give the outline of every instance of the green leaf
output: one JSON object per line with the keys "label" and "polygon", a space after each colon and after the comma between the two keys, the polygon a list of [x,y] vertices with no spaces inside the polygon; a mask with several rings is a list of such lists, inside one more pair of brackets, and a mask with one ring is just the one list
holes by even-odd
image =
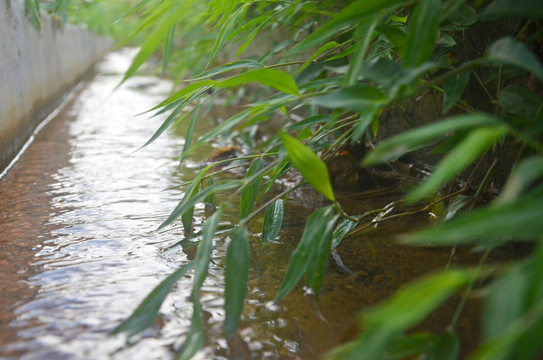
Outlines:
{"label": "green leaf", "polygon": [[447,119],[422,127],[405,132],[386,140],[375,147],[366,157],[362,163],[366,166],[374,165],[376,164],[393,160],[408,152],[413,151],[431,145],[438,141],[449,132],[454,131],[459,131],[489,125],[493,125],[498,124],[498,120],[491,116],[481,113],[473,113],[475,114],[460,115]]}
{"label": "green leaf", "polygon": [[121,82],[122,83],[127,79],[133,75],[136,71],[151,55],[155,51],[162,41],[168,34],[177,21],[182,17],[182,14],[186,12],[190,3],[186,2],[180,2],[174,6],[174,9],[159,23],[151,34],[149,34],[129,68],[126,72]]}
{"label": "green leaf", "polygon": [[514,85],[510,85],[501,90],[498,96],[498,102],[503,109],[509,113],[520,116],[526,119],[532,120],[541,106],[543,100],[535,94],[526,88]]}
{"label": "green leaf", "polygon": [[386,104],[388,98],[379,88],[364,84],[358,84],[353,86],[343,87],[333,93],[318,97],[312,101],[312,103],[321,106],[328,108],[345,108],[360,113],[361,115],[370,110],[375,109]]}
{"label": "green leaf", "polygon": [[493,63],[512,65],[530,72],[541,81],[543,81],[543,66],[538,58],[530,49],[526,44],[517,41],[510,37],[505,37],[498,40],[489,46],[485,59]]}
{"label": "green leaf", "polygon": [[446,113],[448,111],[460,100],[461,96],[469,82],[471,71],[465,71],[453,77],[447,79],[444,83],[443,90],[444,90],[443,105],[443,113]]}
{"label": "green leaf", "polygon": [[338,43],[334,41],[329,41],[331,42],[328,42],[322,46],[305,62],[300,67],[296,72],[296,73],[300,73],[302,71],[309,65],[318,57],[323,53],[340,46],[339,45]]}
{"label": "green leaf", "polygon": [[[334,214],[334,209],[331,205],[317,210],[310,215],[308,219],[301,239],[297,247],[293,253],[285,275],[275,298],[276,303],[282,300],[287,294],[291,292],[305,273],[314,262],[320,263],[322,259],[316,253],[318,244],[326,242],[322,239],[330,238],[334,224],[337,218]],[[314,279],[315,283],[320,275],[316,274]],[[320,271],[315,265],[314,269]]]}
{"label": "green leaf", "polygon": [[[189,236],[192,232],[192,223],[193,219],[194,205],[181,215],[182,219],[183,229],[184,227],[185,236]],[[183,198],[180,202],[186,202],[196,195],[200,188],[200,181],[193,181],[185,193]]]}
{"label": "green leaf", "polygon": [[331,19],[311,33],[311,34],[291,48],[288,53],[293,54],[301,52],[323,43],[341,31],[353,27],[357,24],[357,20],[365,16],[388,9],[390,10],[398,7],[406,1],[402,0],[358,0],[345,7],[341,12],[334,14]]}
{"label": "green leaf", "polygon": [[25,14],[31,24],[36,31],[39,32],[41,27],[41,22],[40,5],[38,0],[25,0]]}
{"label": "green leaf", "polygon": [[314,115],[288,126],[283,129],[288,130],[299,130],[307,128],[317,124],[321,124],[326,123],[331,121],[331,119],[330,115],[326,115],[320,114],[318,115]]}
{"label": "green leaf", "polygon": [[[262,182],[262,175],[256,179],[253,180],[248,184],[243,187],[241,192],[240,211],[240,220],[248,216],[254,205]],[[245,179],[250,178],[264,168],[264,162],[262,158],[260,158],[251,165],[248,170],[246,174]]]}
{"label": "green leaf", "polygon": [[300,172],[305,179],[319,192],[331,201],[335,201],[334,195],[328,171],[325,164],[322,161],[314,152],[305,145],[296,139],[281,131],[278,132],[284,145],[294,165]]}
{"label": "green leaf", "polygon": [[[238,180],[231,180],[233,181],[222,182],[208,187],[204,190],[200,192],[186,201],[181,201],[165,221],[161,224],[157,230],[159,230],[170,224],[196,204],[202,201],[207,197],[217,192],[227,190],[241,186],[242,182]],[[204,168],[209,169],[210,167]]]}
{"label": "green leaf", "polygon": [[236,26],[238,26],[240,18],[242,17],[247,9],[249,4],[245,4],[241,6],[233,13],[230,16],[223,24],[219,32],[216,37],[215,42],[212,49],[210,57],[209,62],[214,58],[222,46],[223,46],[230,34],[236,30]]}
{"label": "green leaf", "polygon": [[209,218],[208,218],[203,227],[202,232],[203,235],[196,254],[195,263],[195,270],[192,293],[193,298],[199,298],[199,292],[207,275],[213,244],[213,238],[215,234],[219,220],[222,214],[222,206]]}
{"label": "green leaf", "polygon": [[207,79],[213,76],[225,73],[226,72],[239,69],[258,68],[264,67],[261,63],[253,60],[240,60],[238,61],[230,62],[226,64],[219,66],[201,73],[192,79],[193,81]]}
{"label": "green leaf", "polygon": [[251,82],[257,82],[261,84],[275,88],[276,90],[284,92],[288,94],[297,95],[299,94],[299,90],[293,77],[289,74],[280,70],[269,68],[253,70],[232,77],[215,83],[219,87],[236,87]]}
{"label": "green leaf", "polygon": [[200,104],[195,110],[189,122],[185,136],[182,154],[181,155],[180,163],[182,163],[192,142],[194,131],[198,117],[201,106]]}
{"label": "green leaf", "polygon": [[477,244],[488,244],[493,245],[494,239],[499,238],[505,239],[514,238],[519,240],[537,238],[543,231],[543,222],[539,221],[543,218],[543,194],[539,193],[510,203],[496,205],[476,210],[468,215],[463,215],[436,227],[401,236],[402,241],[409,243],[429,243],[437,245],[452,245],[458,243],[469,243],[477,239]]}
{"label": "green leaf", "polygon": [[344,85],[349,86],[356,84],[358,80],[358,76],[362,65],[366,56],[373,33],[379,21],[379,16],[375,15],[371,15],[361,20],[358,25],[357,29],[357,33],[361,33],[362,37],[359,41],[349,66],[345,79]]}
{"label": "green leaf", "polygon": [[438,29],[440,20],[441,0],[421,0],[416,5],[409,27],[403,64],[404,67],[416,67],[422,64],[428,60],[433,50],[438,33]]}
{"label": "green leaf", "polygon": [[431,195],[437,191],[444,185],[451,180],[464,169],[480,157],[487,149],[495,144],[508,133],[508,128],[504,126],[495,126],[493,127],[483,127],[472,130],[461,143],[456,146],[448,155],[439,162],[432,175],[408,194],[407,197],[411,202]]}
{"label": "green leaf", "polygon": [[204,343],[204,323],[200,301],[199,296],[195,299],[193,299],[193,313],[190,328],[184,343],[179,352],[178,360],[189,360],[203,347]]}
{"label": "green leaf", "polygon": [[132,314],[131,316],[124,321],[112,331],[112,335],[123,333],[130,337],[144,330],[153,324],[155,321],[159,310],[166,297],[171,291],[177,282],[192,268],[194,264],[191,262],[179,268],[160,283],[141,303]]}
{"label": "green leaf", "polygon": [[442,271],[434,274],[428,275],[417,281],[399,290],[390,298],[386,300],[381,304],[366,312],[363,317],[366,331],[371,332],[385,332],[390,334],[409,329],[421,321],[440,304],[452,294],[460,288],[476,278],[477,276],[476,271],[467,269],[468,270],[454,270]]}
{"label": "green leaf", "polygon": [[162,76],[165,74],[168,62],[171,54],[172,44],[175,34],[175,23],[170,30],[166,38],[164,49],[164,52],[162,66],[161,74]]}
{"label": "green leaf", "polygon": [[284,205],[282,199],[278,199],[276,202],[270,205],[266,209],[263,227],[262,238],[263,246],[274,240],[278,236],[281,229],[283,220],[284,212]]}
{"label": "green leaf", "polygon": [[424,360],[457,360],[460,352],[460,341],[457,335],[453,333],[448,332],[443,334],[438,337],[430,350]]}
{"label": "green leaf", "polygon": [[228,247],[226,257],[225,282],[225,333],[228,340],[232,339],[238,327],[247,291],[248,282],[250,253],[249,248],[249,240],[245,229],[240,227],[234,235]]}
{"label": "green leaf", "polygon": [[480,14],[478,19],[485,20],[492,20],[500,18],[517,17],[531,18],[536,19],[543,20],[543,4],[538,0],[493,0]]}
{"label": "green leaf", "polygon": [[543,177],[543,156],[532,156],[521,161],[513,170],[500,196],[497,201],[499,203],[508,203],[513,201],[521,195],[525,191],[526,191],[533,182]]}
{"label": "green leaf", "polygon": [[343,219],[337,226],[333,233],[332,238],[332,249],[334,249],[340,244],[343,239],[351,230],[355,228],[358,223],[358,221],[354,221],[349,219]]}

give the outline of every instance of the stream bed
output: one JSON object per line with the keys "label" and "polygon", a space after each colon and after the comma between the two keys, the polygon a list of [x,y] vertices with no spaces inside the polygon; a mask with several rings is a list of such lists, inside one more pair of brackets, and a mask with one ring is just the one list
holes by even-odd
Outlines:
{"label": "stream bed", "polygon": [[[183,146],[184,125],[165,133],[151,145],[140,149],[163,121],[165,117],[134,116],[153,107],[167,96],[172,83],[153,77],[136,76],[117,88],[134,52],[130,50],[121,50],[108,55],[98,66],[95,75],[57,116],[43,128],[19,160],[0,181],[0,359],[173,359],[188,332],[192,310],[190,299],[191,277],[185,275],[164,302],[156,325],[128,342],[108,335],[122,320],[126,319],[151,290],[170,273],[194,257],[196,243],[185,239],[180,224],[156,231],[183,196],[183,184],[191,179],[218,144],[207,144],[180,166],[176,159]],[[308,188],[302,188],[291,195],[286,209],[284,227],[278,242],[264,248],[257,243],[263,219],[257,219],[251,224],[252,256],[250,287],[238,338],[229,349],[223,337],[223,260],[226,245],[217,241],[201,298],[206,325],[207,345],[195,358],[204,359],[316,359],[332,347],[352,338],[356,332],[356,313],[393,293],[395,289],[429,270],[443,268],[450,258],[449,250],[405,248],[394,244],[392,234],[428,223],[426,214],[390,222],[392,230],[376,228],[345,242],[338,250],[339,261],[330,261],[319,299],[304,295],[302,285],[278,305],[271,303],[292,253],[303,230],[305,218],[325,201]],[[397,199],[399,194],[390,193],[370,198],[347,198],[342,205],[354,214],[379,208]],[[464,342],[476,342],[477,306],[467,307],[459,324],[459,331]],[[443,331],[459,302],[456,296],[442,311],[427,322],[426,330]],[[206,217],[203,205],[195,209],[195,228],[200,229]],[[479,255],[466,253],[454,259],[459,262],[476,262]],[[221,222],[236,222],[236,209],[234,203]],[[209,122],[200,121],[196,133],[202,134],[210,128]],[[212,122],[227,115],[208,113]]]}

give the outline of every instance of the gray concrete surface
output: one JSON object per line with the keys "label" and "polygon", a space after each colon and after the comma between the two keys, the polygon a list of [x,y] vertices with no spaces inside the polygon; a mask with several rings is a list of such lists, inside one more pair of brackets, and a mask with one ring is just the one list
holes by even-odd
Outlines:
{"label": "gray concrete surface", "polygon": [[16,155],[28,139],[37,125],[59,104],[62,98],[92,67],[112,45],[109,39],[98,36],[83,28],[69,25],[62,29],[51,19],[44,15],[39,33],[34,29],[25,17],[24,10],[24,0],[0,0],[0,173]]}

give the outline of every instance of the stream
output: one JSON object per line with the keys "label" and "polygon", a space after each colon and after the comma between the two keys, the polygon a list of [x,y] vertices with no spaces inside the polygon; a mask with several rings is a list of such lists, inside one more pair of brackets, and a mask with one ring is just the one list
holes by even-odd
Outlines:
{"label": "stream", "polygon": [[[186,123],[165,133],[151,145],[140,149],[164,120],[163,116],[139,115],[164,100],[171,88],[171,82],[153,77],[135,76],[117,88],[135,52],[128,49],[111,53],[97,65],[95,74],[60,113],[42,129],[14,166],[0,180],[0,359],[173,359],[187,333],[192,312],[190,275],[182,278],[163,304],[156,325],[130,341],[107,335],[126,318],[161,280],[194,257],[197,243],[185,238],[180,224],[156,231],[183,196],[183,184],[193,178],[206,159],[220,144],[205,144],[181,166],[176,158],[183,148]],[[201,300],[206,324],[207,344],[195,359],[315,359],[334,346],[352,338],[356,333],[356,312],[394,293],[395,289],[429,270],[443,267],[451,257],[449,250],[404,248],[394,244],[390,229],[375,228],[342,245],[337,251],[344,264],[330,261],[321,294],[317,300],[305,295],[302,285],[277,306],[272,301],[308,215],[325,201],[306,186],[293,193],[289,199],[284,226],[278,242],[264,248],[257,243],[263,218],[255,219],[250,227],[252,250],[250,287],[238,338],[229,348],[223,337],[223,263],[225,244],[216,242],[208,277],[203,287]],[[380,208],[399,198],[397,193],[364,199],[348,198],[343,207],[359,214],[371,209]],[[477,308],[467,307],[459,326],[463,341],[476,342]],[[429,329],[442,332],[455,310],[457,298],[427,325]],[[395,232],[427,224],[427,215],[391,221]],[[199,121],[195,134],[200,135],[209,130],[211,124],[229,114],[210,112],[208,121]],[[236,221],[236,204],[232,204],[221,221],[225,226]],[[205,208],[199,205],[195,210],[195,229],[200,229],[205,219]],[[478,261],[476,255],[464,254],[462,262]]]}

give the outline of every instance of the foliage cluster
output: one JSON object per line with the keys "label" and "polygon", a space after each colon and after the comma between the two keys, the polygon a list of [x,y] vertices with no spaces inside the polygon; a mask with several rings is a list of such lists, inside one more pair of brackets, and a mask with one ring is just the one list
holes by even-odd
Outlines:
{"label": "foliage cluster", "polygon": [[[280,230],[283,216],[283,200],[294,188],[288,189],[266,201],[262,200],[275,181],[295,167],[303,178],[295,188],[307,182],[331,203],[311,214],[274,301],[279,302],[305,277],[306,286],[318,296],[331,248],[339,246],[345,234],[366,226],[369,214],[346,214],[337,201],[327,168],[317,153],[324,149],[333,151],[349,144],[369,143],[374,147],[363,160],[363,166],[392,162],[407,153],[437,145],[445,154],[430,176],[407,192],[405,201],[428,209],[428,202],[443,205],[444,211],[437,226],[403,236],[406,244],[471,245],[482,254],[479,266],[448,269],[429,275],[399,290],[393,297],[361,314],[361,336],[327,354],[330,359],[390,359],[423,354],[425,359],[456,359],[461,349],[455,326],[464,304],[476,286],[484,284],[484,304],[481,345],[470,355],[472,359],[531,359],[541,351],[540,335],[543,329],[543,189],[541,180],[543,172],[543,104],[540,87],[543,80],[541,59],[543,3],[535,0],[496,0],[467,2],[463,0],[357,0],[351,1],[269,0],[143,0],[134,9],[141,17],[137,32],[150,31],[125,78],[129,77],[157,51],[162,53],[162,70],[189,80],[152,111],[170,114],[148,143],[182,121],[190,122],[180,161],[207,141],[225,135],[244,145],[245,153],[237,159],[246,163],[246,177],[212,182],[216,163],[204,167],[186,190],[184,197],[160,228],[164,228],[181,217],[187,236],[192,233],[193,206],[220,191],[240,198],[240,222],[227,233],[230,238],[225,264],[225,333],[228,340],[234,336],[242,313],[250,264],[249,241],[245,226],[259,213],[265,211],[263,242],[274,240]],[[222,206],[207,220],[200,234],[201,239],[195,261],[181,268],[160,284],[128,319],[115,330],[133,335],[153,323],[161,302],[178,278],[194,267],[192,325],[178,358],[191,358],[204,344],[204,330],[199,291],[207,272],[214,236],[223,210]],[[391,106],[415,99],[431,90],[443,93],[442,116],[430,123],[376,143],[384,111]],[[214,103],[203,99],[242,93],[245,88],[247,107],[193,142],[193,130],[200,108]],[[492,155],[505,142],[515,143],[519,154],[506,183],[493,200],[475,209],[499,158],[488,169],[480,170],[481,159]],[[442,302],[461,289],[465,292],[446,334],[409,332]],[[533,242],[534,251],[527,259],[491,268],[484,264],[489,252],[506,242],[519,240]],[[453,56],[471,30],[487,26],[508,29],[490,41],[480,54],[463,58]],[[278,133],[257,139],[255,128],[280,116],[286,124]],[[458,188],[448,187],[468,166],[483,173],[478,182],[468,181]],[[490,106],[473,103],[463,94],[470,83],[487,96]]]}

